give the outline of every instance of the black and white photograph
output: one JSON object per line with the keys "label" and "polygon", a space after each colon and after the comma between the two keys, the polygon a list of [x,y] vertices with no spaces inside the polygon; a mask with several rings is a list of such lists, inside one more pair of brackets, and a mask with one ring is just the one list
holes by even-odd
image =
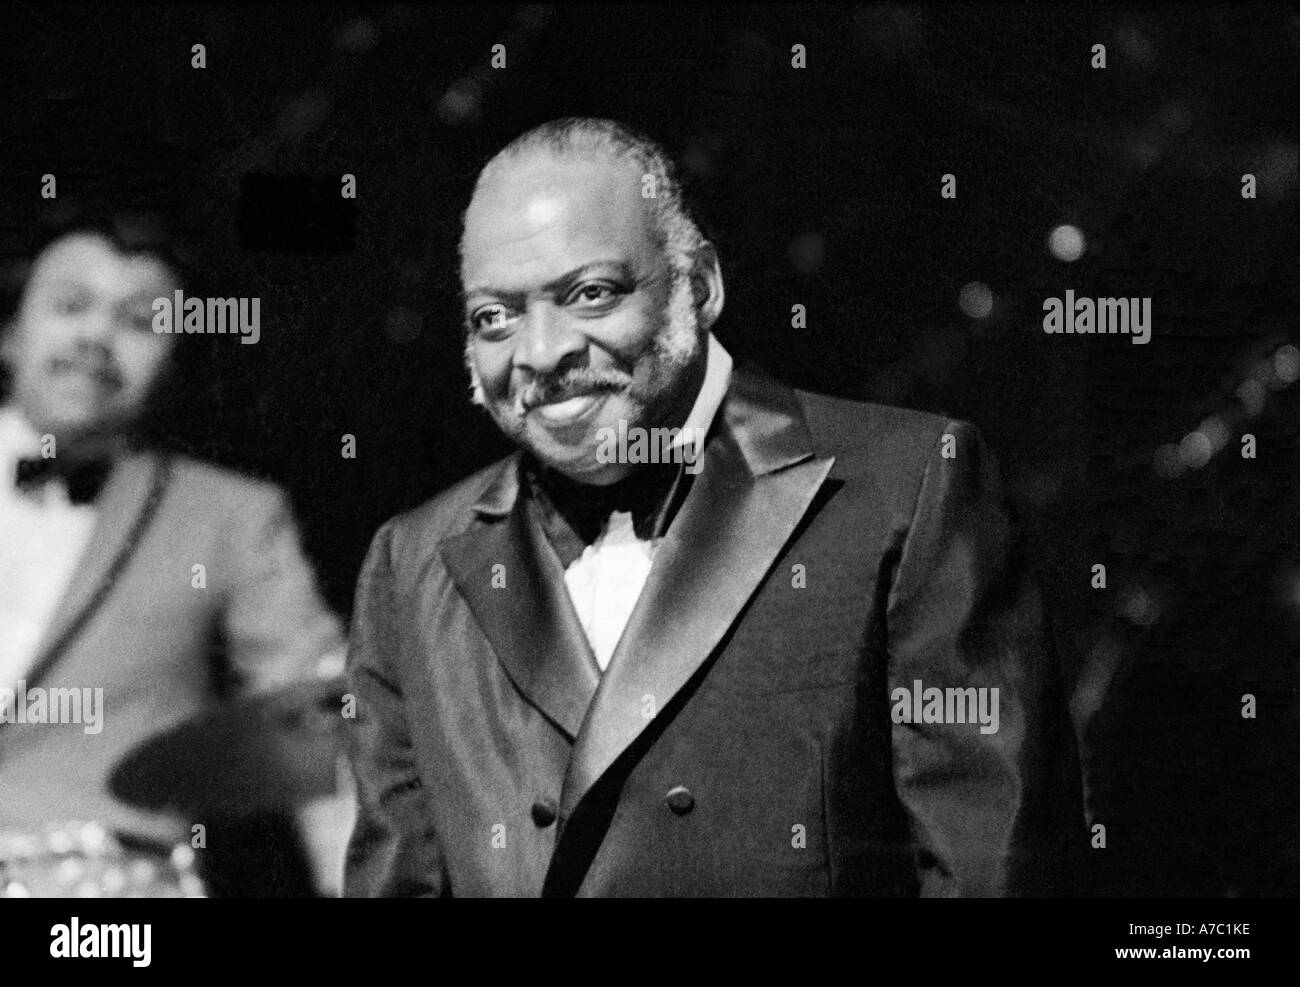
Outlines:
{"label": "black and white photograph", "polygon": [[924,942],[914,923],[1000,923],[995,905],[939,916],[897,898],[1037,899],[1022,921],[1104,923],[1069,940],[1068,962],[1247,965],[1265,957],[1242,914],[1300,893],[1300,280],[1297,238],[1299,14],[1291,4],[99,4],[20,2],[6,7],[0,59],[0,899],[19,961],[181,974],[194,907],[166,899],[281,899],[273,914],[386,934],[370,906],[306,898],[871,898],[901,943]]}

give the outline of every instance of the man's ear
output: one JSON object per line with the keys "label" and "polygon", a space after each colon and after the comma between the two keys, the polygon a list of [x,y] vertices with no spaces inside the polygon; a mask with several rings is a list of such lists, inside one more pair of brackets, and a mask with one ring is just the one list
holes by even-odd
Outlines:
{"label": "man's ear", "polygon": [[716,249],[711,242],[706,241],[695,251],[691,276],[692,292],[701,328],[706,331],[710,330],[722,312],[725,296],[724,285]]}

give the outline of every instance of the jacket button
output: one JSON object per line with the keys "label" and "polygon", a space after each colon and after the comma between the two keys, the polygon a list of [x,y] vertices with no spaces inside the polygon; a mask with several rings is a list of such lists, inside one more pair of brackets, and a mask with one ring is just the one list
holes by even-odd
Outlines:
{"label": "jacket button", "polygon": [[676,786],[667,793],[665,801],[670,809],[678,815],[683,815],[691,811],[695,803],[694,797],[690,790],[683,786]]}
{"label": "jacket button", "polygon": [[537,827],[544,828],[552,824],[556,818],[556,809],[552,803],[545,801],[536,801],[531,808],[531,813],[532,819]]}

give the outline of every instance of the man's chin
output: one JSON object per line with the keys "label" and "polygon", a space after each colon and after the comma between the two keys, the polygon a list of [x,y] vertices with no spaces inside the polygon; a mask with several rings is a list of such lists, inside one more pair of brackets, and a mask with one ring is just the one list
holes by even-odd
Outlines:
{"label": "man's chin", "polygon": [[127,428],[127,422],[118,415],[101,409],[90,412],[83,409],[57,408],[47,408],[27,413],[29,422],[35,430],[43,434],[50,434],[63,443],[81,442],[114,435]]}
{"label": "man's chin", "polygon": [[593,419],[584,428],[567,432],[559,432],[541,425],[529,417],[520,441],[540,462],[579,482],[602,485],[614,482],[627,473],[628,467],[620,462],[601,461],[600,450],[608,445],[608,435],[617,435],[618,427],[604,420],[605,416]]}
{"label": "man's chin", "polygon": [[576,482],[593,486],[605,486],[616,482],[626,476],[631,470],[630,466],[620,463],[602,463],[590,457],[585,457],[579,460],[565,460],[549,459],[542,456],[533,450],[534,454],[543,464]]}
{"label": "man's chin", "polygon": [[575,478],[598,472],[606,466],[597,459],[597,442],[594,430],[589,434],[561,439],[548,430],[530,423],[526,426],[522,442],[537,459],[549,466]]}

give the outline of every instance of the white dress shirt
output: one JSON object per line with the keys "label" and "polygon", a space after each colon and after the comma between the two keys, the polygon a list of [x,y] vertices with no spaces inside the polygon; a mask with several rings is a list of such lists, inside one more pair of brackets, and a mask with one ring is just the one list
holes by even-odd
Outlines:
{"label": "white dress shirt", "polygon": [[[565,571],[565,583],[581,624],[602,671],[606,669],[648,577],[660,540],[640,539],[635,535],[631,513],[615,511],[610,517],[602,533]],[[729,384],[733,360],[712,334],[709,335],[705,376],[699,394],[673,446],[678,447],[708,432]]]}
{"label": "white dress shirt", "polygon": [[14,481],[18,459],[41,455],[41,437],[15,406],[0,407],[0,687],[11,688],[21,681],[37,657],[36,650],[62,598],[94,528],[97,515],[94,505],[72,505],[62,482],[50,482],[33,492],[18,491]]}

